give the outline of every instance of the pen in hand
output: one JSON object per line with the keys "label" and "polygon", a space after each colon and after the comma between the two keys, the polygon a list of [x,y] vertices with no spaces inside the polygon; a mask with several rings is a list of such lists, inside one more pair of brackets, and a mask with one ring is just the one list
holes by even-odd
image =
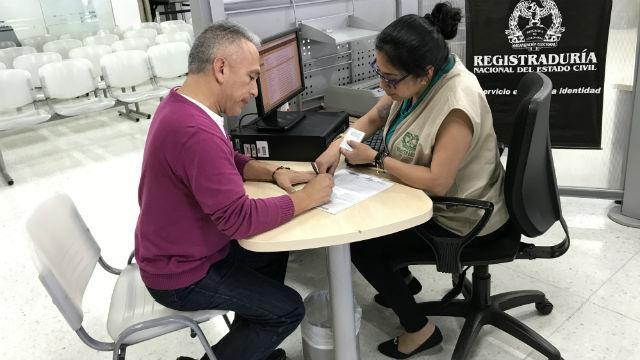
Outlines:
{"label": "pen in hand", "polygon": [[312,168],[316,175],[320,174],[319,173],[319,171],[315,162],[311,162],[310,165],[311,163]]}

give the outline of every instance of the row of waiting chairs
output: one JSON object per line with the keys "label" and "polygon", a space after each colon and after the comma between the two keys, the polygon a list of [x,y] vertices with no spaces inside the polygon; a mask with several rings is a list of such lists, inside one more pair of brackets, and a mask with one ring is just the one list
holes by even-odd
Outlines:
{"label": "row of waiting chairs", "polygon": [[[101,79],[95,76],[95,68],[91,61],[82,58],[63,60],[58,56],[57,60],[38,67],[37,77],[33,77],[29,71],[20,69],[0,69],[0,88],[11,90],[0,92],[0,132],[37,125],[53,118],[69,117],[103,110],[116,106],[124,106],[124,111],[118,110],[120,115],[136,121],[141,117],[151,118],[149,114],[140,111],[139,102],[166,96],[170,88],[181,84],[187,71],[189,47],[183,43],[171,43],[151,47],[148,52],[137,50],[109,53],[101,57],[99,61],[104,83],[100,84]],[[40,102],[34,90],[33,79],[37,79],[42,89],[42,97],[49,109],[45,110],[39,108]],[[7,171],[0,151],[0,172],[8,184],[13,184],[13,180]],[[142,85],[145,89],[136,88]],[[136,108],[131,110],[130,104]]]}
{"label": "row of waiting chairs", "polygon": [[[151,42],[146,38],[141,38],[135,37],[119,40],[118,36],[113,34],[98,35],[86,38],[84,44],[80,40],[72,39],[55,40],[47,43],[42,46],[42,52],[57,52],[64,58],[73,58],[71,52],[75,49],[82,48],[83,46],[95,46],[100,45],[109,47],[114,51],[137,50],[146,50],[155,44],[163,44],[173,42],[183,42],[190,46],[193,42],[192,36],[185,32],[176,32],[156,36],[155,40]],[[19,47],[15,47],[0,49],[0,62],[4,63],[6,67],[12,67],[13,59],[21,55],[39,52],[38,49],[30,46],[23,46]]]}
{"label": "row of waiting chairs", "polygon": [[[14,110],[38,100],[34,88],[41,87],[44,100],[61,100],[72,99],[88,93],[108,90],[110,97],[126,104],[132,104],[155,97],[161,97],[166,94],[168,88],[179,85],[184,80],[183,75],[187,73],[189,47],[183,43],[170,43],[153,46],[147,52],[135,50],[102,54],[100,57],[62,60],[58,54],[51,53],[28,54],[18,58],[13,62],[19,69],[8,69],[0,70],[0,87],[7,89],[21,88],[26,90],[19,96],[27,102],[0,101],[0,112]],[[0,130],[7,130],[11,128],[8,124],[7,117],[0,116]],[[153,91],[141,91],[134,88],[151,81]],[[59,116],[75,116],[79,113],[65,111],[65,108],[59,108],[63,111],[53,111]],[[19,92],[15,91],[3,91],[0,100],[7,99]],[[38,62],[31,58],[40,55],[46,55],[50,58],[40,58],[48,61]],[[23,59],[31,62],[23,66],[19,66]],[[132,88],[132,92],[126,92],[126,88]],[[55,105],[49,107],[55,110]],[[10,105],[20,103],[16,106]]]}
{"label": "row of waiting chairs", "polygon": [[[145,50],[152,65],[152,69],[162,72],[163,65],[171,61],[176,69],[172,72],[186,70],[186,65],[190,48],[186,43],[179,42],[155,45]],[[7,56],[10,66],[1,61],[0,62],[2,68],[12,68],[25,70],[31,73],[33,85],[37,88],[41,87],[38,71],[40,67],[46,64],[63,61],[63,56],[56,52],[52,52],[40,53],[30,52],[23,55],[19,55],[14,58]],[[72,49],[69,53],[69,58],[74,59],[82,58],[90,61],[93,65],[92,71],[95,77],[99,77],[103,75],[102,68],[100,61],[104,56],[113,52],[113,48],[105,45],[93,45]],[[158,73],[158,78],[163,79],[168,77]]]}
{"label": "row of waiting chairs", "polygon": [[[167,22],[157,23],[151,22],[138,24],[130,27],[124,30],[118,28],[108,29],[102,29],[95,32],[81,32],[66,34],[59,36],[48,34],[24,38],[20,38],[20,43],[24,46],[31,46],[39,51],[43,51],[43,45],[54,40],[62,40],[69,39],[84,40],[93,36],[114,35],[119,38],[115,40],[132,37],[142,37],[147,38],[153,45],[155,38],[151,37],[150,32],[143,32],[138,34],[134,31],[144,29],[152,29],[156,31],[156,35],[161,34],[168,34],[178,32],[186,32],[194,39],[193,26],[181,20],[172,20]],[[18,46],[14,41],[0,41],[0,49],[8,48]],[[90,45],[93,43],[84,43]],[[126,35],[129,31],[130,35]]]}

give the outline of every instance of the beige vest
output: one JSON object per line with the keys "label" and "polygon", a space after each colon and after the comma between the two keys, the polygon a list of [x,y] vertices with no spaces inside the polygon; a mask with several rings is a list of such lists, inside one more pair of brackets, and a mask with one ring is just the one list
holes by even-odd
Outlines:
{"label": "beige vest", "polygon": [[[492,115],[484,94],[475,76],[467,70],[457,57],[455,65],[445,76],[440,79],[414,111],[398,126],[389,143],[390,156],[406,163],[427,166],[431,165],[432,154],[438,129],[449,112],[455,109],[460,109],[468,115],[473,126],[473,135],[471,144],[461,164],[453,184],[445,196],[485,200],[494,203],[494,213],[480,235],[484,235],[495,231],[507,221],[508,215],[503,196],[504,170],[499,160],[496,137],[493,127]],[[476,224],[482,214],[481,210],[458,207],[448,207],[441,205],[435,205],[433,211],[433,220],[445,228],[460,235],[465,234]],[[385,136],[392,120],[399,110],[401,102],[394,102],[384,130]]]}

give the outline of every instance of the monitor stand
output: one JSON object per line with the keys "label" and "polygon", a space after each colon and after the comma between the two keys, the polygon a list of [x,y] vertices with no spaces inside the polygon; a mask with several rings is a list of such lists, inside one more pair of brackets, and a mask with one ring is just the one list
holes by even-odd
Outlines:
{"label": "monitor stand", "polygon": [[269,132],[283,132],[289,130],[305,117],[305,114],[302,112],[286,111],[277,111],[265,117],[259,118],[257,122],[254,123],[258,131]]}

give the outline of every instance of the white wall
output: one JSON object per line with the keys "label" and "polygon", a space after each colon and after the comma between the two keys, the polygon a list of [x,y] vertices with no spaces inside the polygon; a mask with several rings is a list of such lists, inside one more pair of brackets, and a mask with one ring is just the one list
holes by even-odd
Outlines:
{"label": "white wall", "polygon": [[45,34],[46,31],[39,0],[24,0],[20,1],[8,0],[0,0],[0,19],[12,26],[18,38],[21,38]]}
{"label": "white wall", "polygon": [[117,26],[122,29],[125,29],[133,25],[141,23],[139,9],[137,0],[111,0],[116,27]]}

